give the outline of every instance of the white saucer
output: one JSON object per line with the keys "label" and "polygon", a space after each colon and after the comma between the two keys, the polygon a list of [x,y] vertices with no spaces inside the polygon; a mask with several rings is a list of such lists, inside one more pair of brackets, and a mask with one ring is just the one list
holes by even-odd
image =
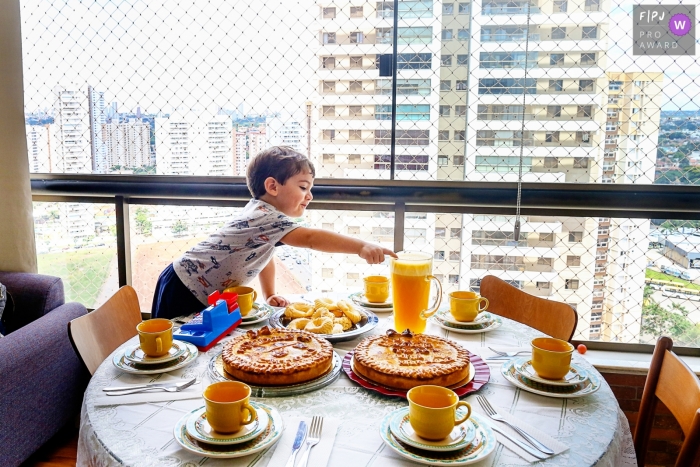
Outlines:
{"label": "white saucer", "polygon": [[562,379],[554,380],[543,378],[537,374],[532,365],[531,357],[521,357],[514,361],[513,364],[515,371],[529,379],[544,384],[556,386],[574,386],[586,381],[588,374],[586,370],[575,364],[571,363],[569,372]]}
{"label": "white saucer", "polygon": [[123,351],[119,351],[115,352],[112,361],[115,367],[120,370],[127,373],[146,375],[164,373],[176,370],[184,367],[195,361],[199,353],[197,347],[185,341],[179,341],[177,342],[185,347],[186,351],[175,360],[170,361],[156,365],[143,365],[126,359]]}
{"label": "white saucer", "polygon": [[353,294],[348,297],[358,305],[363,307],[372,309],[375,308],[393,308],[393,301],[390,295],[385,302],[370,302],[362,292],[358,292]]}
{"label": "white saucer", "polygon": [[149,365],[161,364],[175,360],[185,353],[187,349],[186,347],[181,341],[173,340],[173,344],[168,354],[158,357],[150,357],[145,354],[139,345],[127,348],[124,353],[124,358],[136,364]]}
{"label": "white saucer", "polygon": [[254,303],[252,308],[248,315],[242,317],[241,325],[245,325],[254,324],[265,320],[269,318],[276,309],[276,308],[266,304],[262,304]]}
{"label": "white saucer", "polygon": [[456,320],[452,315],[449,310],[439,310],[436,314],[440,319],[451,324],[462,326],[474,326],[482,324],[488,322],[491,318],[491,314],[487,311],[480,312],[474,320],[466,322]]}
{"label": "white saucer", "polygon": [[434,315],[431,319],[440,327],[451,332],[466,334],[476,334],[488,332],[498,328],[503,324],[501,319],[498,315],[491,314],[491,319],[490,323],[483,323],[480,325],[469,326],[457,325],[447,322]]}
{"label": "white saucer", "polygon": [[544,384],[531,380],[529,376],[524,375],[515,370],[514,364],[518,359],[505,361],[501,369],[501,373],[509,382],[522,389],[529,392],[549,397],[558,398],[576,398],[586,396],[594,393],[601,388],[601,380],[593,373],[588,373],[588,377],[583,381],[573,386],[559,386],[548,384]]}
{"label": "white saucer", "polygon": [[[398,440],[416,448],[428,451],[441,452],[452,451],[462,449],[469,445],[474,439],[476,435],[476,428],[473,423],[469,420],[455,427],[446,439],[438,441],[432,441],[422,438],[416,434],[409,420],[409,407],[404,407],[395,411],[390,423],[390,428],[391,432]],[[465,412],[459,411],[458,416]]]}
{"label": "white saucer", "polygon": [[215,445],[230,445],[243,443],[251,440],[259,436],[268,425],[270,421],[268,414],[255,401],[250,401],[251,405],[256,410],[257,418],[252,423],[245,425],[237,432],[228,434],[219,433],[212,429],[206,418],[206,408],[203,406],[191,412],[185,426],[187,434],[199,441]]}

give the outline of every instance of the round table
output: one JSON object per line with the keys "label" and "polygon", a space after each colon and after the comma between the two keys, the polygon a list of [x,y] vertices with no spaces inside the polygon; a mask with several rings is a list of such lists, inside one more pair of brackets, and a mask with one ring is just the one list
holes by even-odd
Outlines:
{"label": "round table", "polygon": [[[102,387],[119,385],[121,372],[114,368],[111,355],[99,366],[86,391],[82,408],[78,452],[78,466],[200,466],[203,458],[182,449],[173,439],[172,430],[176,421],[186,413],[202,405],[201,399],[108,406],[95,406],[95,398],[103,394]],[[537,465],[574,467],[591,465],[616,467],[636,465],[628,423],[608,385],[603,381],[599,391],[590,396],[573,399],[556,399],[537,395],[516,388],[500,374],[501,362],[490,363],[491,379],[480,391],[493,403],[526,420],[531,425],[569,446],[569,450],[543,461]],[[405,400],[380,395],[357,386],[342,372],[340,378],[328,387],[303,395],[264,399],[265,403],[278,409],[285,420],[294,417],[317,415],[338,419],[340,423],[327,467],[373,466],[382,467],[417,465],[394,454],[380,439],[379,428],[383,415],[407,404]],[[543,334],[525,325],[504,318],[500,328],[482,334],[459,334],[442,329],[430,320],[426,333],[449,338],[460,343],[478,356],[487,352],[487,347],[528,347],[531,339]],[[506,465],[510,466],[529,465],[525,460],[499,444],[488,458],[474,465],[481,466]],[[221,343],[205,353],[201,353],[193,364],[178,372],[205,377],[209,360],[221,351]],[[249,456],[250,461],[241,465],[264,467],[268,464],[275,446],[262,455]],[[379,314],[379,326],[365,335],[383,333],[394,324],[390,314]],[[335,344],[336,351],[342,356],[357,345],[360,339]],[[597,372],[583,357],[575,354],[574,361],[589,371]],[[208,459],[206,465],[231,465],[231,459]],[[138,342],[136,337],[123,345],[132,345]],[[465,398],[476,406],[473,394]],[[244,332],[247,328],[238,328],[234,334]],[[296,426],[287,425],[286,430],[296,430]],[[257,328],[267,323],[263,322],[248,328]]]}

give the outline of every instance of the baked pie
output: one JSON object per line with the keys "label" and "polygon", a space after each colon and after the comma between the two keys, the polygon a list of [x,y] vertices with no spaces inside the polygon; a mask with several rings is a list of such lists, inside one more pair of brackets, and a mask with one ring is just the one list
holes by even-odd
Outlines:
{"label": "baked pie", "polygon": [[240,381],[257,385],[290,385],[305,382],[320,377],[331,369],[333,362],[333,350],[331,344],[325,339],[305,331],[282,329],[273,329],[265,326],[258,330],[250,330],[226,343],[222,353],[223,364],[225,371]]}
{"label": "baked pie", "polygon": [[385,335],[371,336],[361,341],[355,349],[353,360],[353,371],[367,379],[387,387],[407,390],[420,385],[435,385],[447,387],[465,380],[469,374],[470,359],[467,350],[458,344],[440,337],[423,334],[412,334],[409,330],[399,333],[391,329]]}

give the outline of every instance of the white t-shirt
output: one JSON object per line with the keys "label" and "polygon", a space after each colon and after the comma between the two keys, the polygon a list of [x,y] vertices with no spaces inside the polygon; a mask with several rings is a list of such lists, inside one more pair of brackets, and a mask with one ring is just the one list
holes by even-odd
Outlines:
{"label": "white t-shirt", "polygon": [[174,271],[186,287],[206,306],[208,294],[217,290],[221,292],[225,288],[247,284],[254,279],[272,258],[276,244],[288,233],[300,226],[273,206],[261,200],[252,199],[240,214],[217,232],[210,235],[208,239],[198,244],[172,263]]}

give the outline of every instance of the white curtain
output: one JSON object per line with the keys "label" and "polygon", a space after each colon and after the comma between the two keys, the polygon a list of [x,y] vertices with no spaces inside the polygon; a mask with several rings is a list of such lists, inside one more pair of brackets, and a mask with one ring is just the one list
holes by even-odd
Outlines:
{"label": "white curtain", "polygon": [[23,78],[19,0],[0,0],[0,242],[0,271],[37,272],[37,263],[32,212],[32,205],[24,119]]}

